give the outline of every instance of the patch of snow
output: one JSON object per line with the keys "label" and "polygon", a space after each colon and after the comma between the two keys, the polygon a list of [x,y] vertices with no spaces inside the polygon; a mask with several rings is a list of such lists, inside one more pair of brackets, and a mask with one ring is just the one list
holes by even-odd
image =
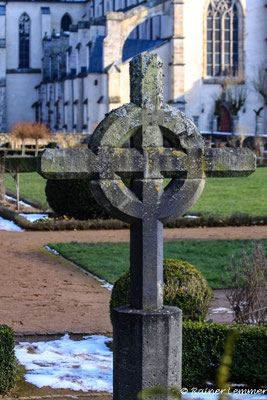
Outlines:
{"label": "patch of snow", "polygon": [[106,281],[95,276],[94,277],[95,279],[102,283],[101,287],[103,287],[110,291],[114,290],[113,289],[113,285]]}
{"label": "patch of snow", "polygon": [[[70,262],[77,268],[83,272],[84,273],[93,278],[99,282],[102,283],[101,286],[102,287],[106,288],[107,290],[112,291],[113,287],[113,285],[103,279],[102,279],[95,275],[90,272],[87,271],[73,262],[67,259]],[[46,245],[45,248],[49,251],[66,259],[66,258],[57,251],[53,249]]]}
{"label": "patch of snow", "polygon": [[[16,199],[10,196],[6,195],[4,196],[9,200],[16,202]],[[22,201],[19,201],[19,204],[24,205],[26,207],[32,207],[32,206]]]}
{"label": "patch of snow", "polygon": [[28,221],[32,222],[42,219],[46,219],[44,218],[48,217],[48,214],[37,214],[39,213],[33,214],[35,213],[29,214],[23,213],[19,213],[19,215],[25,217]]}
{"label": "patch of snow", "polygon": [[23,232],[24,230],[17,225],[12,221],[5,219],[1,217],[0,218],[0,230],[10,231],[14,231]]}
{"label": "patch of snow", "polygon": [[225,313],[232,314],[233,312],[233,311],[227,308],[221,307],[213,309],[211,311],[212,314]]}
{"label": "patch of snow", "polygon": [[185,215],[184,218],[197,219],[199,218],[199,216],[193,215]]}
{"label": "patch of snow", "polygon": [[47,244],[45,247],[45,249],[46,249],[51,252],[57,255],[60,255],[60,253],[54,249],[50,248]]}
{"label": "patch of snow", "polygon": [[[15,348],[15,352],[20,364],[24,365],[27,371],[25,377],[26,381],[38,387],[49,386],[53,388],[59,388],[86,391],[92,390],[112,393],[113,355],[111,351],[105,344],[113,340],[102,335],[84,336],[80,341],[72,340],[68,334],[58,340],[43,342],[36,342],[32,343],[24,342],[19,343]],[[229,394],[224,390],[225,399],[232,400],[267,400],[264,389],[246,389],[242,388],[236,389],[237,385],[233,385],[232,389],[236,392]],[[181,389],[183,400],[219,400],[219,394],[213,389],[200,389],[192,387]]]}
{"label": "patch of snow", "polygon": [[27,372],[25,376],[26,381],[38,387],[49,386],[53,388],[71,389],[75,391],[80,390],[85,392],[90,390],[112,392],[112,366],[113,358],[111,350],[105,344],[113,340],[102,335],[86,336],[81,340],[77,341],[70,339],[68,334],[58,340],[43,342],[36,342],[32,343],[24,342],[19,343],[15,348],[15,353],[20,363],[25,366]]}

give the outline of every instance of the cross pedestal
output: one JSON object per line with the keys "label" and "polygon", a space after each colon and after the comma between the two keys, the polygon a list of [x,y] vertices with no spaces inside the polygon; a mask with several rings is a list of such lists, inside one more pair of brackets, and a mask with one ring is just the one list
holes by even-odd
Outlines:
{"label": "cross pedestal", "polygon": [[[38,166],[39,172],[45,177],[51,179],[88,179],[93,193],[97,201],[116,218],[131,223],[130,249],[131,305],[114,309],[114,400],[135,400],[139,391],[156,386],[181,388],[181,356],[182,318],[179,308],[163,306],[163,223],[180,217],[196,202],[204,187],[205,177],[246,176],[255,171],[255,157],[248,149],[206,149],[203,139],[192,121],[181,112],[163,103],[162,86],[162,61],[155,55],[139,55],[132,60],[130,66],[131,90],[131,103],[112,111],[98,126],[92,136],[89,149],[47,150],[39,157]],[[170,178],[171,182],[164,189],[164,178]],[[170,395],[166,394],[158,398],[164,400],[171,399]],[[125,185],[125,179],[130,180],[130,186]]]}

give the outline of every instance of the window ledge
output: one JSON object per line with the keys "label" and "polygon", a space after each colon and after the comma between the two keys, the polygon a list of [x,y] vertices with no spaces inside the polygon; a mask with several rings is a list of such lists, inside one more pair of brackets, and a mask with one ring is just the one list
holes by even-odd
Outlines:
{"label": "window ledge", "polygon": [[232,83],[236,82],[236,84],[243,85],[245,82],[245,80],[240,78],[241,77],[235,76],[237,77],[226,76],[223,76],[219,77],[208,77],[202,78],[202,83],[205,84],[216,84],[221,85],[224,83],[225,79],[230,79],[234,82]]}
{"label": "window ledge", "polygon": [[16,69],[7,69],[6,72],[8,74],[15,74],[20,73],[24,74],[27,73],[38,74],[36,73],[40,74],[41,73],[41,69],[37,68],[20,68]]}

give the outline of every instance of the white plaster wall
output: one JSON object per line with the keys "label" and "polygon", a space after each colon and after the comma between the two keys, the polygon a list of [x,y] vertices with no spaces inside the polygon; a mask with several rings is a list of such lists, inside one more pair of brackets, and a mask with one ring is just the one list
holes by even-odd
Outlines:
{"label": "white plaster wall", "polygon": [[90,39],[90,29],[80,29],[78,32],[78,40],[81,44],[80,50],[79,53],[79,67],[78,72],[82,71],[81,70],[81,67],[86,67],[87,65],[87,45]]}
{"label": "white plaster wall", "polygon": [[1,78],[5,77],[6,73],[6,49],[4,48],[0,48],[0,78]]}
{"label": "white plaster wall", "polygon": [[[262,98],[255,91],[252,83],[255,78],[258,68],[266,68],[266,41],[265,35],[267,22],[266,17],[265,4],[265,0],[247,0],[246,19],[246,59],[245,57],[246,64],[245,71],[249,94],[246,105],[246,113],[240,113],[240,125],[248,127],[249,132],[253,134],[255,133],[255,114],[252,109],[258,109],[263,105]],[[266,133],[265,131],[260,133]]]}
{"label": "white plaster wall", "polygon": [[[6,30],[5,23],[6,18],[5,15],[0,15],[0,39],[4,39],[6,35],[6,31],[5,33]],[[0,5],[3,5],[1,2]]]}
{"label": "white plaster wall", "polygon": [[[92,133],[96,125],[101,122],[108,110],[107,95],[107,74],[101,74],[93,73],[88,75],[87,82],[85,80],[85,88],[87,85],[88,111],[89,120],[88,123],[88,132]],[[100,104],[98,101],[101,97],[104,96]],[[95,85],[95,81],[98,81],[97,85]]]}
{"label": "white plaster wall", "polygon": [[37,95],[35,89],[31,90],[27,89],[37,85],[40,81],[40,74],[7,74],[7,86],[8,90],[7,103],[7,130],[9,131],[13,124],[14,124],[20,120],[33,122],[35,118],[34,110],[31,105],[37,100]]}
{"label": "white plaster wall", "polygon": [[67,113],[65,123],[67,126],[66,131],[68,132],[72,132],[73,128],[72,129],[73,124],[72,117],[73,119],[72,108],[72,85],[72,81],[71,79],[67,79],[65,82],[65,101],[68,101],[67,109]]}
{"label": "white plaster wall", "polygon": [[51,14],[42,14],[41,19],[41,36],[42,38],[47,34],[48,36],[51,32],[52,31],[51,26]]}
{"label": "white plaster wall", "polygon": [[130,102],[130,85],[129,66],[129,62],[127,62],[119,66],[121,67],[120,68],[121,72],[120,74],[121,96],[121,105],[125,104]]}
{"label": "white plaster wall", "polygon": [[[43,2],[45,3],[23,2],[8,2],[6,5],[6,26],[7,48],[7,68],[10,69],[18,68],[18,54],[19,50],[18,41],[19,36],[18,25],[19,18],[24,11],[29,15],[31,22],[30,51],[30,68],[41,68],[42,48],[42,35],[41,12],[41,7],[50,7],[51,15],[51,30],[55,29],[58,33],[60,30],[60,24],[62,16],[67,12],[71,15],[74,24],[81,20],[85,10],[85,5],[80,3],[51,3]],[[48,32],[49,35],[52,32]]]}
{"label": "white plaster wall", "polygon": [[155,54],[156,54],[160,57],[163,62],[163,99],[166,104],[170,100],[171,92],[171,86],[170,88],[171,82],[171,76],[169,63],[171,62],[171,58],[170,43],[168,42],[157,48],[150,53]]}
{"label": "white plaster wall", "polygon": [[[210,123],[213,112],[215,99],[219,96],[221,89],[219,84],[204,84],[202,79],[204,74],[203,66],[204,64],[204,39],[203,41],[204,29],[203,25],[204,19],[204,14],[209,1],[207,0],[187,0],[184,5],[184,9],[185,63],[185,88],[186,112],[188,116],[199,115],[199,129],[204,131],[210,129]],[[264,62],[265,55],[265,38],[266,20],[264,4],[266,0],[240,0],[245,14],[245,76],[248,87],[249,93],[245,109],[245,114],[242,109],[239,114],[239,119],[240,129],[247,133],[254,133],[255,127],[255,115],[252,109],[260,107],[260,97],[253,91],[252,82],[255,76],[256,67]]]}

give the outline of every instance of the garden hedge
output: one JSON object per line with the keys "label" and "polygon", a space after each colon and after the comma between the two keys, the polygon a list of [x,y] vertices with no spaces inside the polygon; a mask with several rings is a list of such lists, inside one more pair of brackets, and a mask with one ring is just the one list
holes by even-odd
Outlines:
{"label": "garden hedge", "polygon": [[231,325],[217,324],[210,322],[200,322],[184,321],[183,326],[183,352],[182,385],[189,389],[195,387],[206,387],[206,382],[209,381],[215,384],[218,370],[225,347],[226,341],[229,335],[233,330],[237,332],[237,340],[234,349],[234,354],[231,371],[231,382],[238,384],[244,384],[251,388],[267,387],[267,326],[261,326],[257,327],[245,325]]}
{"label": "garden hedge", "polygon": [[57,215],[61,216],[63,215],[81,220],[96,219],[107,219],[111,217],[108,214],[94,199],[89,188],[89,181],[85,180],[47,180],[46,186],[45,190],[48,204],[54,211]]}
{"label": "garden hedge", "polygon": [[5,325],[0,325],[0,396],[5,394],[14,387],[15,383],[16,373],[16,362],[14,348],[14,334],[13,330],[9,327]]}

